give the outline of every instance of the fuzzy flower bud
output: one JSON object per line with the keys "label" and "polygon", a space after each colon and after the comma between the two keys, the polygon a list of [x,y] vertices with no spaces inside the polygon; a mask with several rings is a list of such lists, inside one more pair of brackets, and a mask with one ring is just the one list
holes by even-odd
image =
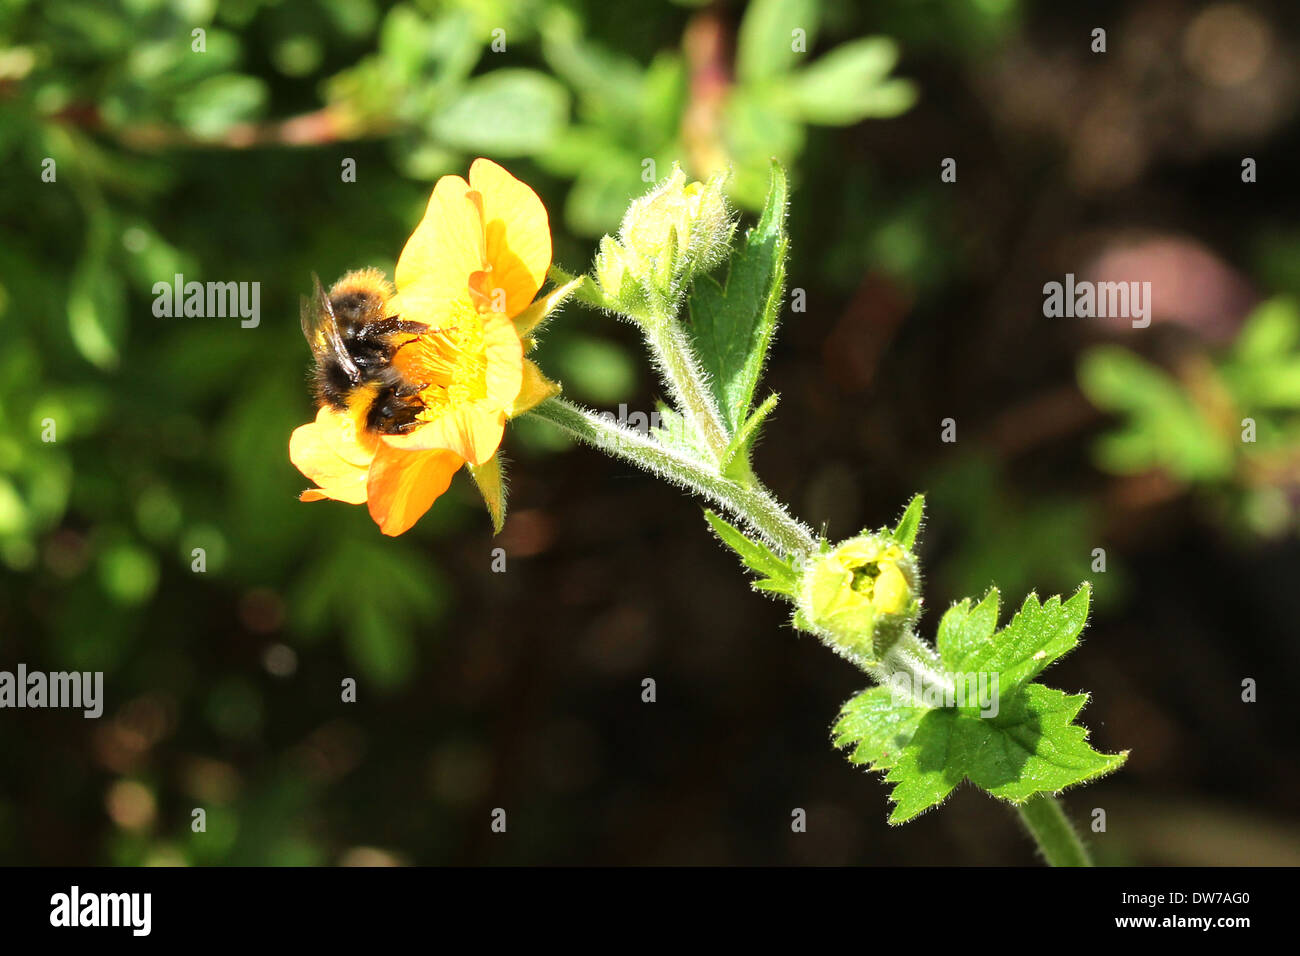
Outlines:
{"label": "fuzzy flower bud", "polygon": [[643,313],[646,300],[645,290],[642,286],[639,277],[644,271],[644,266],[633,251],[607,235],[602,238],[594,265],[596,281],[602,293],[609,299],[622,305],[626,311],[632,314]]}
{"label": "fuzzy flower bud", "polygon": [[920,606],[920,582],[913,554],[888,536],[872,534],[846,540],[827,552],[810,557],[799,584],[798,607],[804,622],[848,658],[868,664],[877,662],[916,620]]}
{"label": "fuzzy flower bud", "polygon": [[736,223],[724,195],[722,174],[703,182],[687,183],[685,174],[676,164],[670,177],[631,204],[621,223],[617,240],[607,236],[602,240],[595,267],[596,279],[607,298],[626,307],[632,314],[643,314],[645,301],[672,300],[682,292],[696,274],[712,269],[726,258]]}

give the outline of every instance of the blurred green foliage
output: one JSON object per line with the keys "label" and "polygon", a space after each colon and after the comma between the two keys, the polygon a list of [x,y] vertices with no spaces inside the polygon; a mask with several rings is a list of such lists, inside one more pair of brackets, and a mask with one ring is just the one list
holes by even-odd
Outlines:
{"label": "blurred green foliage", "polygon": [[1171,372],[1118,345],[1091,349],[1080,358],[1079,379],[1084,392],[1100,408],[1120,416],[1120,425],[1097,440],[1095,452],[1099,467],[1118,474],[1137,474],[1156,469],[1209,495],[1232,522],[1256,534],[1274,535],[1296,526],[1300,485],[1300,310],[1293,298],[1275,298],[1259,306],[1247,319],[1232,346],[1211,358],[1196,354]]}

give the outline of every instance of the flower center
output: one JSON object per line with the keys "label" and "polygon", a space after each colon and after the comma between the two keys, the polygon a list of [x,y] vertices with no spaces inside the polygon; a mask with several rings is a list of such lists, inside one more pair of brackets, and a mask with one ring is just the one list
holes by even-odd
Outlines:
{"label": "flower center", "polygon": [[866,594],[869,599],[874,588],[875,581],[880,576],[881,570],[878,562],[873,561],[862,565],[850,568],[852,579],[851,585],[854,591]]}
{"label": "flower center", "polygon": [[484,348],[482,320],[472,306],[466,303],[444,319],[441,325],[421,334],[398,350],[395,364],[407,380],[421,387],[420,397],[426,405],[425,419],[435,418],[452,408],[486,398],[487,391],[487,356]]}

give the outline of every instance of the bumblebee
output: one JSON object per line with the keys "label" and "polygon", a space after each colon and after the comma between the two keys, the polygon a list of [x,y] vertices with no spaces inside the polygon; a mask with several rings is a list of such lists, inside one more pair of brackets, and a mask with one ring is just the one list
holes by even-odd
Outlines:
{"label": "bumblebee", "polygon": [[325,292],[317,276],[313,274],[313,294],[301,300],[301,325],[315,360],[313,382],[317,408],[328,405],[339,411],[351,412],[366,430],[381,434],[402,434],[414,428],[424,405],[418,394],[427,385],[408,381],[392,364],[397,352],[429,329],[423,324],[390,315],[394,289],[379,270],[371,269],[348,273]]}

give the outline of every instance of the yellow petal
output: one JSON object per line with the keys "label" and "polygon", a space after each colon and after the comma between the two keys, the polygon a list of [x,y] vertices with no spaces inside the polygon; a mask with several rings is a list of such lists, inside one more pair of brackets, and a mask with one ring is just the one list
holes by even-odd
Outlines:
{"label": "yellow petal", "polygon": [[467,300],[469,278],[471,274],[484,268],[486,262],[482,214],[468,183],[459,176],[444,176],[436,183],[423,218],[405,245],[396,266],[395,279],[398,291],[396,306],[403,319],[423,322],[436,326],[448,303]]}
{"label": "yellow petal", "polygon": [[466,403],[450,407],[436,418],[405,434],[383,436],[383,443],[390,448],[408,451],[431,450],[443,450],[451,452],[472,464],[481,464],[493,455],[499,445],[504,432],[505,414],[500,409],[486,407],[481,403]]}
{"label": "yellow petal", "polygon": [[551,263],[552,249],[548,215],[542,202],[533,190],[494,162],[482,158],[474,160],[469,173],[469,186],[481,195],[486,264],[492,268],[486,285],[505,291],[506,316],[514,317],[527,308],[543,283]]}
{"label": "yellow petal", "polygon": [[370,514],[385,535],[396,536],[408,530],[432,505],[437,498],[449,487],[452,477],[464,462],[458,456],[446,451],[409,452],[385,446],[376,455],[370,469],[367,492]]}
{"label": "yellow petal", "polygon": [[526,412],[544,400],[560,393],[562,387],[557,383],[546,379],[538,366],[530,360],[524,358],[523,369],[523,384],[511,410],[510,417],[515,417]]}
{"label": "yellow petal", "polygon": [[324,406],[318,410],[316,424],[321,430],[325,440],[333,452],[346,461],[367,467],[379,445],[378,436],[365,431],[361,423],[368,403],[359,399],[352,403],[350,411],[338,411],[328,406]]}
{"label": "yellow petal", "polygon": [[328,498],[354,504],[365,503],[367,473],[373,453],[348,438],[344,427],[340,427],[340,420],[349,425],[347,418],[329,408],[322,408],[315,422],[300,426],[292,433],[290,443],[290,460],[303,474],[320,487],[303,493],[301,500],[310,501]]}
{"label": "yellow petal", "polygon": [[483,334],[482,347],[486,361],[485,378],[485,402],[491,406],[504,411],[510,407],[519,393],[523,379],[523,345],[513,324],[505,315],[489,314],[483,317]]}

